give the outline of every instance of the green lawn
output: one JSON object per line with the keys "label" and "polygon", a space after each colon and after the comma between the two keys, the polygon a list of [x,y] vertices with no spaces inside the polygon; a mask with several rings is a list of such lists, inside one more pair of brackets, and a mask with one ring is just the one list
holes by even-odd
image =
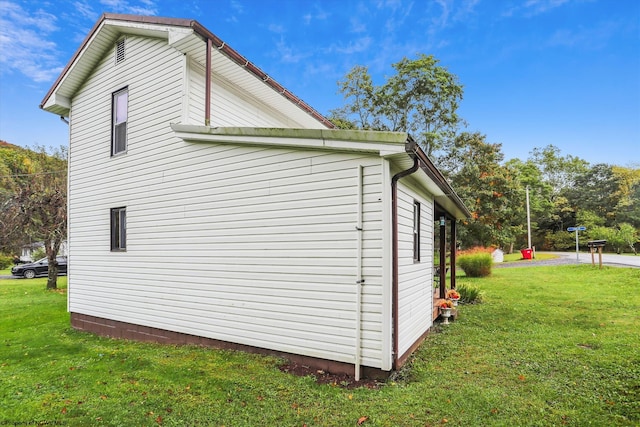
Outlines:
{"label": "green lawn", "polygon": [[491,277],[483,279],[458,278],[459,283],[478,285],[484,292],[484,303],[460,307],[460,317],[448,327],[437,327],[406,368],[379,389],[344,389],[338,386],[316,384],[312,377],[296,377],[278,371],[279,359],[189,346],[174,347],[106,339],[70,329],[65,293],[44,291],[46,280],[0,280],[0,425],[214,426],[355,426],[360,419],[362,426],[534,426],[563,425],[632,426],[640,424],[640,350],[637,339],[640,328],[640,269],[604,267],[601,271],[585,264],[564,266],[497,269]]}
{"label": "green lawn", "polygon": [[[523,260],[522,255],[519,251],[517,251],[511,254],[504,254],[504,262],[516,262],[520,261],[524,262],[528,262],[530,260]],[[535,256],[535,260],[539,261],[542,260],[555,259],[559,256],[552,254],[548,253],[536,252]]]}

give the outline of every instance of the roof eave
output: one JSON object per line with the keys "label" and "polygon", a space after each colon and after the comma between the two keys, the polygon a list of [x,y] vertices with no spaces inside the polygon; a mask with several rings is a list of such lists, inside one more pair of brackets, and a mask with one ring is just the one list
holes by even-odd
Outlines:
{"label": "roof eave", "polygon": [[332,129],[336,128],[332,122],[270,77],[263,71],[237,52],[195,20],[146,16],[104,13],[93,27],[49,90],[40,104],[41,109],[60,115],[68,115],[70,104],[58,104],[56,93],[81,56],[91,44],[92,40],[106,21],[130,22],[136,24],[162,25],[172,27],[190,28],[203,39],[211,39],[216,48],[232,61],[259,79],[265,84],[327,128]]}
{"label": "roof eave", "polygon": [[406,152],[412,157],[418,157],[420,168],[435,184],[443,193],[435,195],[435,201],[444,209],[455,218],[459,220],[467,219],[471,217],[471,213],[464,203],[444,176],[427,155],[413,139],[409,137],[406,144]]}
{"label": "roof eave", "polygon": [[345,151],[367,152],[382,156],[404,153],[406,137],[406,133],[328,129],[263,128],[249,127],[213,127],[177,124],[171,125],[177,137],[189,142],[218,143],[222,142],[252,145],[261,145],[284,146],[315,149],[327,149]]}

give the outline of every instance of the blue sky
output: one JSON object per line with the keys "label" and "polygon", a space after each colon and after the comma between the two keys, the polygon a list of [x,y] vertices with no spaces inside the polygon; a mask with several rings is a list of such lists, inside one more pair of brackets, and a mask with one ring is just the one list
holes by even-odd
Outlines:
{"label": "blue sky", "polygon": [[418,53],[432,54],[464,84],[464,98],[458,111],[468,124],[466,130],[484,133],[488,141],[502,144],[505,157],[526,159],[533,148],[554,144],[564,155],[573,154],[593,164],[604,163],[631,166],[640,164],[640,0],[336,0],[201,0],[102,0],[36,1],[0,0],[0,139],[22,146],[59,146],[67,143],[67,127],[58,118],[37,108],[48,89],[103,11],[195,19],[322,114],[344,104],[336,84],[354,65],[366,65],[378,85],[392,72],[390,65],[404,57],[415,58]]}

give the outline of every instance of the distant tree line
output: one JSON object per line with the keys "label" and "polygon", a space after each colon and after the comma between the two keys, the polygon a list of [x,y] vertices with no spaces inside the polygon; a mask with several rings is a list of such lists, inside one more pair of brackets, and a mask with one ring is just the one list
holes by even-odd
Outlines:
{"label": "distant tree line", "polygon": [[460,228],[458,237],[462,247],[485,246],[501,247],[509,252],[528,246],[526,211],[526,189],[529,188],[532,237],[532,246],[546,250],[566,250],[575,247],[575,235],[566,231],[567,227],[579,225],[587,228],[581,240],[606,239],[610,250],[636,252],[640,229],[640,163],[625,167],[616,165],[600,164],[591,165],[578,157],[563,154],[553,145],[533,149],[526,160],[516,159],[505,161],[501,144],[488,142],[482,133],[464,131],[465,122],[456,113],[463,96],[463,88],[456,76],[440,65],[433,56],[419,55],[415,60],[404,58],[393,66],[395,73],[380,85],[375,85],[366,67],[356,65],[338,84],[338,90],[344,97],[344,105],[330,112],[332,121],[341,128],[354,129],[406,131],[419,143],[434,162],[443,172],[473,214]]}

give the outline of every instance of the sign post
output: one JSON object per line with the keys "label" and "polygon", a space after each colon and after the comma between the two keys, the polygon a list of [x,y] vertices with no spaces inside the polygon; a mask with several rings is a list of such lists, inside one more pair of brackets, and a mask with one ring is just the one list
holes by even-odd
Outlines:
{"label": "sign post", "polygon": [[585,231],[587,227],[581,226],[577,226],[579,227],[569,227],[568,226],[567,231],[572,232],[576,231],[575,232],[576,254],[576,258],[578,264],[579,262],[579,231]]}

